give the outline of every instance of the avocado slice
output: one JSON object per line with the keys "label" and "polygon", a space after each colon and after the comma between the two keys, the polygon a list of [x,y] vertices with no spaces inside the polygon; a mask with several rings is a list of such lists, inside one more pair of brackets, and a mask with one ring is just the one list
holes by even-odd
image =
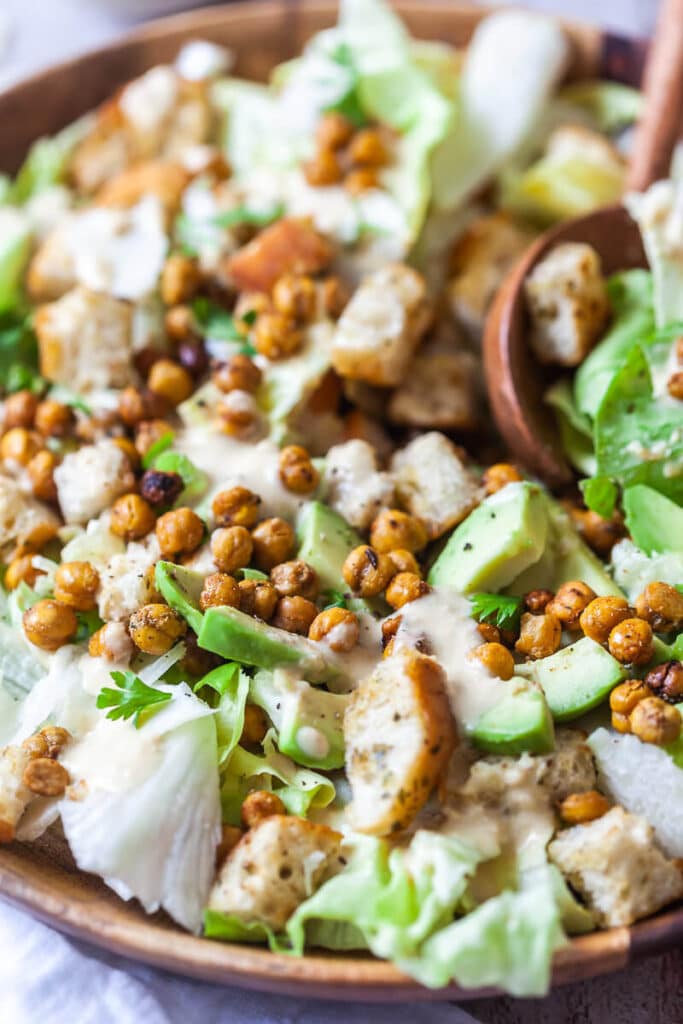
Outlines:
{"label": "avocado slice", "polygon": [[571,645],[548,657],[517,666],[515,670],[517,674],[533,680],[542,688],[554,719],[561,722],[576,718],[602,702],[614,687],[628,675],[627,670],[600,645],[588,637],[584,637]]}
{"label": "avocado slice", "polygon": [[538,486],[526,481],[509,485],[485,500],[456,528],[445,547],[433,565],[428,578],[431,585],[450,587],[463,593],[469,593],[479,590],[495,592],[505,587],[542,556],[548,531],[548,518],[544,495]]}
{"label": "avocado slice", "polygon": [[203,620],[203,614],[199,607],[199,599],[203,586],[204,577],[195,571],[169,562],[161,561],[156,564],[155,573],[155,585],[168,604],[182,616],[194,632],[199,634]]}
{"label": "avocado slice", "polygon": [[683,508],[668,498],[652,488],[641,483],[625,489],[623,497],[626,525],[636,546],[650,557],[654,553],[670,553],[683,554]]}
{"label": "avocado slice", "polygon": [[347,587],[342,574],[342,568],[347,556],[351,550],[362,543],[361,538],[342,516],[320,501],[310,501],[303,506],[299,515],[297,525],[297,537],[300,545],[298,557],[313,567],[317,573],[323,590],[345,591]]}
{"label": "avocado slice", "polygon": [[491,709],[483,714],[468,737],[473,744],[480,749],[493,754],[517,755],[526,752],[540,754],[554,750],[554,737],[553,720],[543,693],[530,687],[505,697]]}

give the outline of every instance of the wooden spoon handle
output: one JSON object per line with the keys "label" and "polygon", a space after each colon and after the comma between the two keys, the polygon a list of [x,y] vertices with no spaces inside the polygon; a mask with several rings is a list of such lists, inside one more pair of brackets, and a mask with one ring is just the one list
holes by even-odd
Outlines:
{"label": "wooden spoon handle", "polygon": [[681,130],[681,118],[683,114],[683,0],[662,0],[655,33],[648,55],[644,76],[645,108],[637,128],[627,182],[627,189],[642,191],[655,181],[669,176],[671,157]]}

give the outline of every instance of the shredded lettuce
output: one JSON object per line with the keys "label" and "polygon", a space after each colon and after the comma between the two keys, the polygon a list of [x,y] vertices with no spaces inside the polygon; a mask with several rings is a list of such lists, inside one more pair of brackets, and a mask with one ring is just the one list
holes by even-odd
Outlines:
{"label": "shredded lettuce", "polygon": [[52,136],[39,139],[33,144],[11,187],[9,194],[10,201],[17,204],[22,204],[41,192],[63,180],[70,157],[78,143],[83,139],[91,127],[93,119],[92,115],[86,115]]}
{"label": "shredded lettuce", "polygon": [[663,327],[675,320],[683,320],[683,255],[681,249],[681,218],[683,214],[683,181],[668,180],[656,182],[643,194],[633,193],[626,196],[624,202],[630,214],[638,222],[654,283],[654,303],[657,327]]}

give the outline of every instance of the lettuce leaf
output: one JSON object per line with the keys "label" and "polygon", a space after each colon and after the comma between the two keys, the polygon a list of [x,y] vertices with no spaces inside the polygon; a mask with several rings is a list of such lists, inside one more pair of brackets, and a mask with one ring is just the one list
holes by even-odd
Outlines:
{"label": "lettuce leaf", "polygon": [[558,97],[560,101],[576,108],[588,115],[592,125],[598,131],[609,133],[615,132],[637,121],[643,109],[644,102],[642,92],[621,83],[587,79],[567,85],[560,90]]}
{"label": "lettuce leaf", "polygon": [[234,915],[229,915],[219,911],[208,909],[204,911],[203,928],[204,937],[225,941],[254,943],[258,944],[268,942],[274,950],[278,948],[272,931],[267,925],[259,922],[245,923]]}
{"label": "lettuce leaf", "polygon": [[644,193],[631,193],[624,198],[624,204],[639,226],[654,283],[654,306],[657,327],[663,327],[675,320],[683,320],[683,254],[681,250],[681,219],[683,215],[683,181],[666,180],[657,182]]}
{"label": "lettuce leaf", "polygon": [[[23,212],[9,206],[0,207],[0,314],[15,310],[21,301],[23,274],[28,262],[31,250],[32,230],[29,220]],[[8,343],[5,330],[0,353],[5,363]],[[20,331],[19,340],[23,339],[23,322],[20,321],[16,329]],[[11,362],[22,361],[20,357],[16,356]],[[6,387],[6,379],[3,374],[3,387]],[[15,326],[10,323],[8,327]]]}
{"label": "lettuce leaf", "polygon": [[88,132],[93,122],[93,115],[86,115],[52,136],[38,139],[32,146],[11,187],[9,194],[10,201],[20,205],[50,187],[63,181],[69,159],[75,148]]}
{"label": "lettuce leaf", "polygon": [[574,400],[571,382],[565,378],[560,380],[548,389],[544,396],[544,401],[553,408],[556,417],[564,451],[572,465],[582,473],[590,475],[595,472],[596,465],[591,421],[579,411]]}

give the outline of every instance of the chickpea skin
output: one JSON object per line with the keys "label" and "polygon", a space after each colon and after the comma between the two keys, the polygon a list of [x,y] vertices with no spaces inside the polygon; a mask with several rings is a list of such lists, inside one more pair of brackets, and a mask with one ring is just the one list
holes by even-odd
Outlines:
{"label": "chickpea skin", "polygon": [[428,539],[427,531],[422,522],[414,516],[397,509],[385,509],[378,514],[372,523],[370,537],[370,543],[379,553],[387,553],[396,549],[402,549],[414,553],[419,551],[426,546]]}
{"label": "chickpea skin", "polygon": [[199,268],[196,260],[181,254],[173,254],[167,258],[163,268],[160,285],[161,296],[165,305],[172,306],[189,301],[197,292],[201,279]]}
{"label": "chickpea skin", "polygon": [[261,571],[268,572],[277,565],[286,560],[294,548],[295,540],[294,532],[289,523],[278,517],[262,520],[252,531],[253,555],[256,564]]}
{"label": "chickpea skin", "polygon": [[628,716],[640,701],[654,695],[645,681],[633,678],[625,681],[614,688],[610,694],[609,702],[611,711]]}
{"label": "chickpea skin", "polygon": [[333,111],[324,114],[319,120],[316,131],[316,139],[321,149],[332,150],[339,149],[345,146],[352,137],[354,130],[353,123],[341,113]]}
{"label": "chickpea skin", "polygon": [[600,644],[606,644],[613,628],[625,620],[633,617],[634,611],[625,599],[614,596],[597,597],[589,603],[580,615],[579,624],[585,635]]}
{"label": "chickpea skin", "polygon": [[267,622],[272,618],[279,598],[274,586],[268,581],[247,579],[239,581],[238,585],[240,593],[240,609],[246,613]]}
{"label": "chickpea skin", "polygon": [[625,664],[644,665],[652,659],[654,651],[652,630],[648,622],[637,618],[629,618],[624,620],[612,629],[608,638],[608,647],[611,654],[619,661]]}
{"label": "chickpea skin", "polygon": [[200,340],[201,336],[198,331],[194,316],[190,307],[185,304],[178,304],[167,309],[164,319],[164,327],[169,337],[178,344],[185,342]]}
{"label": "chickpea skin", "polygon": [[299,350],[303,342],[303,337],[294,320],[279,313],[264,313],[258,317],[253,329],[253,343],[258,353],[272,361],[276,361],[292,355]]}
{"label": "chickpea skin", "polygon": [[205,578],[199,601],[200,608],[204,612],[208,607],[221,606],[240,607],[240,591],[237,581],[231,576],[226,573],[219,572],[210,574]]}
{"label": "chickpea skin", "polygon": [[25,582],[29,587],[33,587],[36,581],[40,576],[45,575],[43,571],[38,569],[33,566],[33,555],[27,554],[14,559],[10,563],[7,568],[4,579],[4,588],[11,591],[17,588],[21,582]]}
{"label": "chickpea skin", "polygon": [[249,393],[255,393],[261,384],[262,374],[260,369],[249,356],[238,352],[216,368],[212,376],[214,384],[225,394],[235,390],[245,391]]}
{"label": "chickpea skin", "polygon": [[186,633],[187,625],[180,615],[166,605],[153,603],[141,607],[131,616],[129,625],[130,635],[133,642],[144,653],[160,656],[170,650],[174,643]]}
{"label": "chickpea skin", "polygon": [[241,526],[247,528],[253,527],[258,520],[261,498],[250,490],[242,486],[236,486],[220,492],[212,499],[212,511],[217,526]]}
{"label": "chickpea skin", "polygon": [[54,594],[57,601],[78,611],[87,611],[96,607],[96,596],[100,582],[99,573],[88,561],[72,561],[60,565],[55,574]]}
{"label": "chickpea skin", "polygon": [[5,433],[0,442],[0,454],[3,460],[17,463],[22,466],[26,466],[41,449],[42,445],[42,440],[36,432],[19,427],[14,427]]}
{"label": "chickpea skin", "polygon": [[269,726],[268,718],[265,713],[258,705],[248,704],[245,707],[244,722],[243,729],[240,738],[240,743],[250,746],[254,746],[261,743],[267,733]]}
{"label": "chickpea skin", "polygon": [[336,320],[340,317],[350,298],[350,292],[348,287],[339,277],[331,276],[323,281],[321,287],[321,299],[324,310],[331,319]]}
{"label": "chickpea skin", "polygon": [[635,606],[638,616],[646,620],[655,632],[662,632],[679,631],[683,626],[683,594],[674,587],[664,582],[654,582],[647,585],[636,600]]}
{"label": "chickpea skin", "polygon": [[353,164],[374,167],[384,166],[388,160],[388,153],[380,132],[372,128],[366,128],[356,132],[349,144],[348,153],[350,159]]}
{"label": "chickpea skin", "polygon": [[271,570],[270,580],[280,597],[293,596],[301,596],[313,602],[319,594],[319,582],[317,574],[313,568],[304,561],[298,559],[282,563]]}
{"label": "chickpea skin", "polygon": [[477,647],[472,651],[472,655],[482,662],[491,674],[505,680],[511,679],[514,671],[514,659],[510,651],[500,643],[485,643]]}
{"label": "chickpea skin", "polygon": [[293,633],[306,636],[312,623],[318,614],[318,609],[314,603],[300,596],[282,597],[277,604],[272,622],[274,626]]}
{"label": "chickpea skin", "polygon": [[482,622],[477,624],[477,630],[485,642],[490,642],[501,643],[501,630],[493,624]]}
{"label": "chickpea skin", "polygon": [[38,404],[35,416],[35,429],[45,437],[64,437],[75,427],[75,416],[72,408],[67,405],[51,399],[45,399]]}
{"label": "chickpea skin", "polygon": [[119,415],[124,424],[129,427],[134,427],[145,420],[163,417],[167,410],[167,404],[163,397],[147,389],[141,390],[130,386],[125,388],[120,392],[118,400],[118,409]]}
{"label": "chickpea skin", "polygon": [[111,510],[110,530],[117,536],[127,541],[138,540],[144,537],[154,529],[156,524],[156,517],[152,508],[144,498],[134,492],[120,496],[114,503]]}
{"label": "chickpea skin", "polygon": [[348,173],[345,177],[343,183],[345,189],[352,195],[359,195],[368,190],[378,187],[379,181],[377,172],[374,168],[368,167],[360,167]]}
{"label": "chickpea skin", "polygon": [[496,463],[487,468],[483,475],[483,482],[487,496],[499,491],[509,484],[521,481],[523,478],[515,466],[508,463]]}
{"label": "chickpea skin", "polygon": [[247,438],[255,433],[259,423],[259,410],[253,395],[247,392],[239,390],[234,390],[229,393],[217,408],[218,420],[222,431],[230,436],[242,439]]}
{"label": "chickpea skin", "polygon": [[345,582],[356,593],[365,598],[376,596],[385,590],[395,574],[395,568],[388,555],[379,553],[370,545],[360,545],[351,551],[345,560],[342,571]]}
{"label": "chickpea skin", "polygon": [[72,640],[78,630],[78,621],[72,608],[51,599],[42,599],[23,613],[23,628],[27,639],[41,649],[49,651],[55,651]]}
{"label": "chickpea skin", "polygon": [[176,362],[167,358],[163,358],[155,362],[150,371],[147,382],[150,390],[164,398],[174,408],[191,396],[194,389],[194,382],[190,373]]}
{"label": "chickpea skin", "polygon": [[249,565],[253,551],[253,542],[248,530],[240,526],[218,528],[212,533],[210,543],[211,552],[215,563],[222,572],[230,573]]}
{"label": "chickpea skin", "polygon": [[397,573],[409,573],[421,577],[421,571],[418,563],[413,553],[405,549],[398,548],[387,552],[388,556],[394,567]]}
{"label": "chickpea skin", "polygon": [[340,162],[333,150],[320,148],[314,156],[304,164],[303,170],[307,183],[314,187],[318,187],[336,184],[342,179],[342,170]]}
{"label": "chickpea skin", "polygon": [[40,500],[47,502],[55,502],[57,498],[57,490],[54,478],[54,471],[58,464],[57,456],[47,448],[33,456],[26,467],[28,475],[31,481],[34,496]]}
{"label": "chickpea skin", "polygon": [[646,674],[644,681],[655,695],[673,704],[683,701],[683,665],[680,660],[669,660],[656,666]]}
{"label": "chickpea skin", "polygon": [[572,508],[570,514],[574,523],[586,542],[595,552],[604,557],[608,556],[614,544],[624,536],[625,532],[623,520],[617,512],[611,518],[603,518],[593,511]]}
{"label": "chickpea skin", "polygon": [[172,558],[179,555],[190,554],[200,546],[204,536],[204,524],[194,511],[186,507],[170,511],[159,517],[156,523],[156,534],[161,550],[162,555],[166,558]]}
{"label": "chickpea skin", "polygon": [[58,726],[45,726],[40,732],[47,749],[47,756],[54,758],[60,754],[72,738],[70,732],[65,728]]}
{"label": "chickpea skin", "polygon": [[638,703],[630,715],[631,732],[644,742],[660,745],[666,745],[674,742],[679,738],[681,730],[681,717],[679,712],[676,708],[657,697],[648,697]]}
{"label": "chickpea skin", "polygon": [[63,795],[70,780],[69,775],[64,766],[54,759],[49,757],[38,757],[31,759],[25,767],[22,780],[25,786],[35,794],[44,797],[54,797]]}
{"label": "chickpea skin", "polygon": [[678,400],[683,400],[683,371],[677,371],[670,376],[667,382],[667,389],[670,396]]}
{"label": "chickpea skin", "polygon": [[35,733],[22,741],[21,748],[28,753],[30,758],[48,757],[48,744],[44,737],[39,733]]}
{"label": "chickpea skin", "polygon": [[310,455],[306,449],[298,445],[285,446],[280,453],[279,460],[279,476],[284,486],[289,490],[299,494],[306,494],[312,492],[319,484],[319,474],[312,462]]}
{"label": "chickpea skin", "polygon": [[360,629],[357,616],[350,610],[339,607],[333,607],[325,610],[316,616],[309,629],[308,636],[312,641],[325,641],[334,652],[348,652],[354,648],[358,642]]}
{"label": "chickpea skin", "polygon": [[[151,506],[166,506],[171,505],[178,499],[184,488],[184,482],[179,473],[148,469],[144,473],[140,481],[140,497]],[[150,529],[156,524],[154,520]]]}
{"label": "chickpea skin", "polygon": [[277,280],[273,289],[273,304],[278,312],[300,323],[305,323],[312,319],[315,313],[317,302],[316,287],[311,277],[289,273],[284,275]]}
{"label": "chickpea skin", "polygon": [[524,602],[526,610],[534,614],[539,614],[545,611],[547,606],[554,596],[553,591],[546,589],[538,589],[529,592],[524,595]]}
{"label": "chickpea skin", "polygon": [[106,623],[90,636],[88,650],[91,657],[102,657],[110,661],[128,664],[134,652],[134,646],[124,622],[112,621]]}
{"label": "chickpea skin", "polygon": [[561,625],[558,619],[552,614],[543,614],[535,615],[528,613],[524,613],[521,618],[519,639],[515,642],[515,650],[533,660],[546,657],[553,654],[559,649],[561,641]]}
{"label": "chickpea skin", "polygon": [[285,805],[277,794],[269,791],[261,790],[255,790],[247,795],[242,805],[240,815],[243,826],[248,829],[253,827],[261,821],[270,816],[287,814]]}
{"label": "chickpea skin", "polygon": [[408,572],[399,572],[392,579],[386,588],[385,597],[388,604],[395,610],[430,593],[431,587],[418,575]]}
{"label": "chickpea skin", "polygon": [[553,599],[547,604],[545,609],[546,613],[554,615],[565,628],[572,630],[578,629],[580,615],[590,602],[596,598],[595,592],[583,581],[576,580],[564,583],[559,587]]}
{"label": "chickpea skin", "polygon": [[173,429],[171,425],[168,421],[161,419],[154,419],[141,422],[136,429],[135,438],[135,447],[140,457],[144,458],[155,444],[163,438],[170,434],[173,434]]}
{"label": "chickpea skin", "polygon": [[561,819],[568,825],[574,825],[586,823],[602,817],[610,808],[610,803],[602,794],[595,790],[591,790],[586,792],[569,794],[560,804],[558,808]]}
{"label": "chickpea skin", "polygon": [[12,428],[18,427],[29,429],[34,426],[34,421],[39,399],[32,391],[25,389],[10,394],[5,401],[3,415],[3,426],[6,431]]}

